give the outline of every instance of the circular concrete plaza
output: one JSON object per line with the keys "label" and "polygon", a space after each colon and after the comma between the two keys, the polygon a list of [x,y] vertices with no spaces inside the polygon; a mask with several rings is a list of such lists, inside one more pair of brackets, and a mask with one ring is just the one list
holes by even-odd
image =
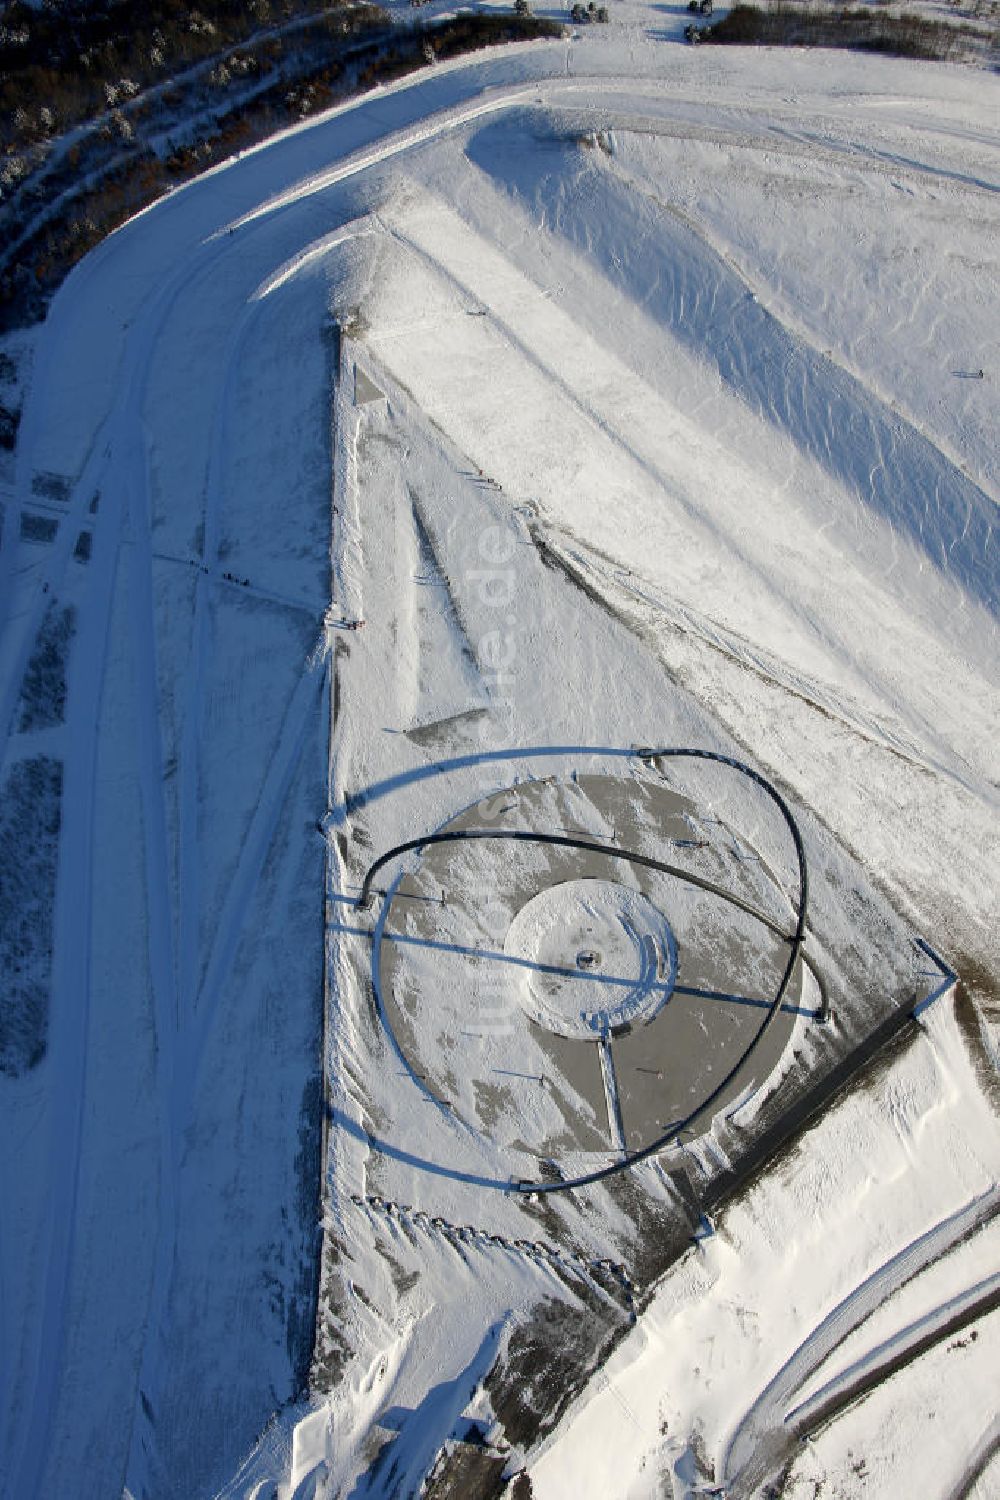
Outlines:
{"label": "circular concrete plaza", "polygon": [[[570,774],[517,784],[466,809],[438,833],[490,830],[501,836],[441,841],[401,856],[382,907],[373,948],[373,976],[384,1019],[406,1064],[423,1087],[469,1126],[510,1150],[514,1163],[528,1156],[555,1161],[567,1177],[582,1174],[644,1150],[709,1099],[712,1108],[696,1127],[760,1089],[786,1045],[797,1015],[815,1013],[820,998],[811,972],[798,962],[775,1010],[798,917],[799,873],[790,832],[767,796],[728,767],[685,767],[680,775],[645,766],[627,776]],[[530,842],[524,834],[576,837],[600,850]],[[715,1098],[711,1097],[753,1042],[773,1008],[773,1018],[749,1056]],[[622,858],[623,850],[672,866],[669,872]]]}

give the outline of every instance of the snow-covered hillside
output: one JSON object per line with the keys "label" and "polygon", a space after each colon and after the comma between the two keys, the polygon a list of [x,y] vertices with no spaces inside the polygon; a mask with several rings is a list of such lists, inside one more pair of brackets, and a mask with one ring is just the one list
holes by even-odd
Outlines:
{"label": "snow-covered hillside", "polygon": [[[660,40],[657,13],[630,4],[610,27],[427,70],[249,152],[136,217],[76,268],[36,337],[18,344],[25,400],[0,543],[4,1008],[0,1019],[0,1491],[5,1496],[619,1496],[760,1494],[782,1474],[788,1496],[997,1493],[996,1074],[998,828],[998,469],[1000,81],[985,72],[838,55],[685,49]],[[600,1178],[626,1151],[649,1148],[643,1164]]]}

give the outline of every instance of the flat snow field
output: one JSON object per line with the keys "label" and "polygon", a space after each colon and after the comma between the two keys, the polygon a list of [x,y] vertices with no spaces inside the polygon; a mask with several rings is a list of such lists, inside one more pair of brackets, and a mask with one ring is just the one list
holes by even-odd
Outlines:
{"label": "flat snow field", "polygon": [[[685,48],[670,40],[682,8],[621,2],[608,25],[436,67],[312,120],[190,184],[129,222],[76,267],[37,333],[16,341],[24,403],[16,454],[0,475],[0,659],[3,996],[0,1005],[0,1493],[5,1497],[566,1497],[1000,1497],[997,1306],[1000,708],[997,397],[1000,374],[1000,78],[985,70],[838,54]],[[725,766],[635,752],[693,746],[755,767],[791,808],[810,877],[804,948],[768,1053],[660,1157],[612,1181],[535,1200],[509,1182],[589,1174],[672,1124],[655,1083],[666,1072],[681,1109],[710,1091],[773,996],[801,896],[796,851],[772,797]],[[936,993],[937,1000],[765,1170],[699,1223],[699,1205],[782,1112],[872,1032]],[[599,847],[587,857],[503,840],[413,850],[379,870],[372,904],[356,907],[368,866],[400,842],[466,827],[570,833]],[[604,857],[628,836],[631,849],[672,864],[654,876]]]}

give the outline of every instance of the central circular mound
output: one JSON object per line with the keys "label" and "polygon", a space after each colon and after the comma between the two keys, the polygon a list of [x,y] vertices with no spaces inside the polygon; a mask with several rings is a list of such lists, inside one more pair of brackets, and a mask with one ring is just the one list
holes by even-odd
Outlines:
{"label": "central circular mound", "polygon": [[655,905],[641,893],[612,881],[580,878],[551,886],[532,897],[514,916],[504,940],[504,955],[524,969],[517,990],[521,1005],[536,1024],[563,1037],[591,1042],[650,1021],[670,998],[676,978],[677,946],[668,921]]}

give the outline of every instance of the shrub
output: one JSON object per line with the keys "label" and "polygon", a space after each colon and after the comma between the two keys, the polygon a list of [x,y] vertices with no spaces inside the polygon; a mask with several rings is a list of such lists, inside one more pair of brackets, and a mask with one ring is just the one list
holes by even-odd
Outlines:
{"label": "shrub", "polygon": [[[189,106],[189,119],[204,129],[203,139],[188,139],[160,155],[138,138],[124,142],[111,121],[106,142],[93,129],[62,178],[55,171],[44,178],[41,197],[29,181],[30,203],[8,215],[3,229],[24,232],[15,257],[0,262],[0,332],[43,318],[48,298],[75,263],[104,236],[179,180],[188,178],[301,117],[320,111],[347,94],[403,75],[422,65],[426,55],[445,58],[492,44],[563,34],[559,24],[523,13],[464,14],[428,27],[395,32],[391,41],[386,38],[387,14],[375,5],[362,4],[324,15],[296,36],[303,50],[284,55],[280,38],[255,46],[252,60],[241,61],[240,72],[257,71],[266,76],[269,61],[275,68],[275,80],[246,103],[198,117]],[[160,97],[160,103],[180,113],[185,103],[184,86],[176,83]],[[57,216],[47,217],[44,203],[66,194]],[[137,128],[142,122],[132,105],[127,119]],[[201,8],[217,20],[218,3]],[[288,0],[291,13],[300,7]],[[226,65],[235,74],[235,60]]]}
{"label": "shrub", "polygon": [[968,29],[911,13],[895,15],[868,8],[823,9],[780,3],[766,9],[755,5],[737,4],[720,22],[699,32],[699,41],[720,44],[822,47],[872,51],[923,59],[945,59],[959,51]]}

